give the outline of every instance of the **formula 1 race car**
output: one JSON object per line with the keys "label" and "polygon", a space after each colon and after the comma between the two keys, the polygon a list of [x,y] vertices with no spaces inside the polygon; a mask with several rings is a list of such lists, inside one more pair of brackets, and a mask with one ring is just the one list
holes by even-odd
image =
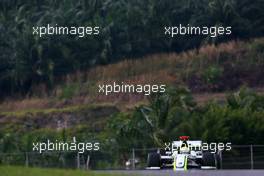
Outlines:
{"label": "formula 1 race car", "polygon": [[147,169],[160,169],[164,168],[173,167],[174,170],[186,170],[190,168],[207,169],[215,169],[219,168],[219,156],[216,154],[209,151],[203,151],[202,148],[202,141],[189,141],[189,136],[181,136],[179,141],[174,141],[169,145],[167,145],[165,149],[158,149],[157,152],[151,153],[148,154],[147,165]]}

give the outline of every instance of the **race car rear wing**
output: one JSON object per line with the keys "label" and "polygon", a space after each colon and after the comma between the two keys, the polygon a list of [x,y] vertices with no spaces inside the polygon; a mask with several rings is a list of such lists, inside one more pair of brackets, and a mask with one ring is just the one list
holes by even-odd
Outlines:
{"label": "race car rear wing", "polygon": [[[172,151],[173,153],[176,149],[177,151],[184,145],[186,145],[185,147],[189,147],[191,149],[189,150],[196,151],[201,151],[202,149],[202,141],[173,141],[172,146]],[[186,144],[187,142],[187,145]]]}

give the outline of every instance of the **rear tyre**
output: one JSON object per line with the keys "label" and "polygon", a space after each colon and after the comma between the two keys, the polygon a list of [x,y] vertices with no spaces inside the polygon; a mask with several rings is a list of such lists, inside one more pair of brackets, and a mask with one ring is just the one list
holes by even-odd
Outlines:
{"label": "rear tyre", "polygon": [[160,154],[156,153],[150,153],[148,154],[147,165],[149,167],[161,167],[161,158]]}
{"label": "rear tyre", "polygon": [[216,157],[215,159],[215,154],[208,152],[204,152],[203,155],[202,164],[203,166],[216,167],[216,159],[215,161]]}
{"label": "rear tyre", "polygon": [[220,155],[219,154],[215,154],[216,167],[217,169],[221,169],[221,162]]}

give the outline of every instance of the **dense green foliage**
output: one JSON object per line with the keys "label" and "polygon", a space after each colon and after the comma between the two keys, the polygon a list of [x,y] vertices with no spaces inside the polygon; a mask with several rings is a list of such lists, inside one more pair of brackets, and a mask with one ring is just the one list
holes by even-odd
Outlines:
{"label": "dense green foliage", "polygon": [[208,142],[230,142],[234,144],[263,144],[264,132],[264,121],[263,117],[264,113],[264,97],[256,94],[247,89],[243,88],[239,92],[227,96],[227,102],[223,104],[215,102],[210,102],[203,106],[197,106],[193,100],[189,92],[183,89],[172,90],[168,93],[160,95],[155,95],[148,106],[141,106],[135,109],[134,113],[130,114],[119,114],[112,119],[110,127],[115,132],[114,134],[117,144],[123,144],[123,147],[141,147],[145,145],[163,146],[164,142],[168,142],[177,139],[178,136],[185,135],[189,135],[193,139],[201,139]]}
{"label": "dense green foliage", "polygon": [[[78,141],[87,142],[100,142],[100,151],[94,152],[91,156],[98,159],[91,162],[91,167],[96,168],[111,168],[123,166],[123,163],[130,157],[132,148],[142,148],[163,147],[164,142],[169,142],[176,139],[182,135],[189,135],[193,139],[200,139],[206,142],[230,142],[233,144],[263,144],[264,132],[264,95],[259,95],[248,89],[243,88],[236,93],[228,95],[225,102],[217,102],[213,101],[203,105],[198,105],[194,100],[190,92],[183,88],[172,88],[165,93],[161,94],[155,94],[151,96],[147,105],[141,105],[128,112],[118,112],[108,119],[108,123],[102,129],[96,131],[88,125],[77,125],[73,127],[60,130],[48,128],[30,127],[27,123],[20,125],[11,122],[0,129],[0,163],[21,164],[25,164],[25,154],[28,152],[32,153],[33,142],[47,142],[47,138],[51,141],[63,141],[71,142],[74,135]],[[30,159],[31,164],[36,165],[58,167],[75,167],[75,152],[67,153],[56,152],[45,159],[44,155],[34,154],[30,155]],[[67,162],[63,163],[61,160],[62,156]],[[87,157],[88,151],[83,154]]]}
{"label": "dense green foliage", "polygon": [[[103,141],[103,145],[126,149],[134,147],[152,147],[160,145],[164,142],[174,140],[177,136],[184,135],[189,135],[194,139],[202,139],[206,141],[221,141],[225,142],[230,141],[235,144],[263,144],[264,124],[264,96],[256,94],[250,90],[243,88],[238,92],[227,96],[226,103],[210,102],[202,106],[198,106],[192,97],[189,91],[181,88],[182,89],[171,89],[166,93],[153,95],[149,100],[149,104],[136,107],[132,112],[123,112],[117,113],[110,118],[108,124],[103,131],[94,132],[92,128],[86,125],[79,125],[75,127],[66,129],[60,131],[52,129],[40,129],[36,127],[18,126],[14,124],[7,125],[0,130],[0,152],[8,153],[9,152],[23,152],[30,151],[31,147],[33,141],[46,141],[47,139],[65,141],[71,141],[73,136],[76,136],[79,141]],[[116,144],[113,143],[113,138]]]}
{"label": "dense green foliage", "polygon": [[[48,92],[68,73],[83,71],[100,64],[108,64],[127,58],[133,58],[154,53],[178,52],[193,48],[197,48],[205,44],[218,44],[232,39],[246,39],[264,36],[264,0],[247,0],[138,0],[62,0],[0,0],[0,97],[19,94],[31,94],[35,85],[44,85]],[[109,120],[107,126],[100,124],[102,130],[95,130],[86,124],[81,124],[61,130],[40,127],[35,123],[38,119],[33,119],[35,114],[45,118],[38,110],[34,110],[31,117],[24,123],[4,122],[0,129],[0,154],[4,153],[0,158],[0,162],[7,163],[23,164],[25,158],[24,154],[32,150],[32,143],[38,141],[54,140],[71,141],[74,135],[82,142],[100,141],[102,145],[101,154],[108,157],[102,165],[109,163],[123,162],[129,158],[128,150],[135,147],[140,148],[157,147],[182,135],[190,135],[192,139],[201,139],[205,141],[228,142],[235,144],[263,144],[264,132],[264,96],[256,94],[246,89],[242,89],[238,92],[227,96],[226,101],[221,103],[212,101],[204,105],[197,105],[188,89],[172,89],[163,94],[157,94],[150,96],[148,105],[141,105],[128,112],[115,113]],[[263,85],[263,72],[264,64],[263,59],[264,47],[263,40],[248,43],[232,52],[232,43],[223,47],[229,48],[220,50],[215,56],[216,49],[210,50],[210,46],[200,55],[194,49],[191,56],[184,52],[187,62],[164,60],[164,64],[156,59],[150,68],[155,75],[157,71],[167,69],[165,73],[172,73],[161,78],[177,77],[179,82],[172,80],[174,86],[182,81],[194,91],[202,91],[213,90],[218,91],[233,90],[244,84],[252,87]],[[121,65],[122,69],[117,66],[104,74],[88,75],[84,83],[80,82],[62,86],[62,90],[59,95],[59,99],[70,99],[76,95],[97,93],[93,85],[108,73],[116,71],[109,79],[114,80],[128,76],[148,75],[145,68],[149,65],[145,61],[137,64],[137,69],[129,69],[135,63]],[[176,26],[180,23],[184,25],[203,26],[232,26],[232,35],[213,38],[209,36],[183,36],[172,38],[164,35],[164,26]],[[46,26],[47,24],[63,26],[100,26],[100,36],[88,36],[81,38],[75,36],[59,35],[40,37],[32,35],[32,26]],[[17,115],[19,112],[1,113],[1,116],[16,114],[18,118],[28,112],[26,110]],[[53,162],[57,164],[60,154],[53,156]],[[23,155],[6,157],[8,153],[19,153]],[[44,112],[48,114],[54,112],[54,108]],[[59,114],[71,109],[55,111]],[[73,159],[72,155],[64,157]],[[50,162],[45,159],[44,165]]]}
{"label": "dense green foliage", "polygon": [[[247,0],[181,0],[177,1],[167,0],[117,0],[113,1],[93,0],[78,0],[74,1],[68,0],[61,1],[53,0],[15,0],[13,1],[5,0],[0,1],[0,57],[1,61],[0,72],[0,84],[1,94],[19,92],[23,94],[28,93],[32,86],[41,82],[45,83],[49,88],[53,86],[58,78],[70,72],[87,69],[96,64],[105,64],[113,62],[123,58],[139,56],[151,53],[174,51],[180,51],[191,48],[197,47],[204,43],[216,43],[236,38],[245,38],[263,36],[264,28],[264,13],[263,8],[264,4],[262,0],[257,0],[253,1]],[[232,26],[232,36],[224,37],[218,37],[213,39],[207,36],[200,36],[178,37],[173,39],[169,38],[164,35],[164,26],[181,24],[179,23],[200,26]],[[63,26],[100,26],[100,36],[92,36],[84,38],[80,38],[71,36],[50,36],[41,38],[32,35],[32,27],[35,26],[47,25],[48,24],[57,24]],[[207,70],[210,72],[216,72],[218,70]]]}

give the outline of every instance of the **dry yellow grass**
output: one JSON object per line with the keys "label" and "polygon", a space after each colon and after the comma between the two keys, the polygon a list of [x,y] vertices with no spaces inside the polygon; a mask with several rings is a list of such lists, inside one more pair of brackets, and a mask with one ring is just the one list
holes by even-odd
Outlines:
{"label": "dry yellow grass", "polygon": [[[46,88],[43,88],[43,85],[35,85],[35,91],[37,96],[34,96],[20,100],[5,100],[0,106],[0,111],[6,110],[10,111],[14,110],[35,109],[42,109],[54,107],[62,107],[70,105],[101,103],[109,102],[120,106],[129,107],[139,102],[146,102],[146,97],[142,95],[130,94],[115,94],[108,96],[98,94],[98,85],[104,83],[122,82],[130,84],[166,84],[175,86],[184,84],[184,79],[188,77],[194,71],[197,73],[202,72],[208,65],[217,64],[223,54],[227,54],[233,56],[232,59],[240,59],[242,54],[249,50],[250,44],[256,41],[264,41],[263,39],[255,39],[249,42],[233,41],[221,44],[217,46],[213,45],[207,45],[200,48],[180,53],[159,54],[151,55],[137,59],[126,59],[118,63],[95,67],[85,72],[77,72],[73,74],[66,75],[62,80],[51,92],[47,93]],[[60,98],[64,90],[64,87],[73,84],[78,84],[78,89],[74,90],[71,98]]]}

